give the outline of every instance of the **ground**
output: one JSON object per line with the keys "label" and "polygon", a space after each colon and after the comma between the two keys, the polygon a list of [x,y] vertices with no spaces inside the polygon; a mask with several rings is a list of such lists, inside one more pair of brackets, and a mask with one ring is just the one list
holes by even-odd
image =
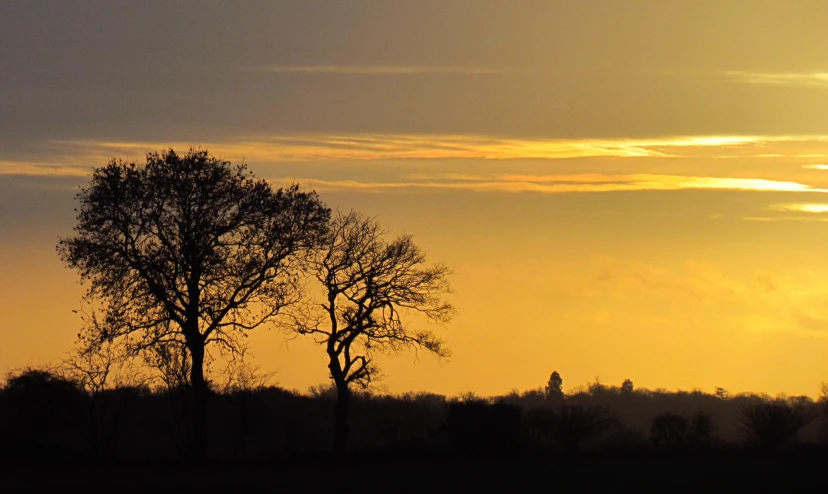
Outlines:
{"label": "ground", "polygon": [[331,467],[335,462],[330,459],[252,463],[246,464],[215,463],[206,468],[193,468],[171,463],[100,467],[85,467],[68,464],[45,467],[5,465],[3,492],[45,492],[70,488],[72,492],[144,493],[149,492],[292,492],[403,492],[420,493],[443,492],[613,492],[654,488],[658,492],[782,492],[805,491],[817,488],[828,463],[825,453],[795,452],[771,454],[730,452],[707,455],[677,455],[665,454],[588,456],[568,459],[541,458],[504,460],[410,459],[385,457],[349,467]]}

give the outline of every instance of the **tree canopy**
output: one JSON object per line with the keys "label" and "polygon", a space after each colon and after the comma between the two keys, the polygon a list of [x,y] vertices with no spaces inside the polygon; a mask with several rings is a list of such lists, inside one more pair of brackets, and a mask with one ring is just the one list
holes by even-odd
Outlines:
{"label": "tree canopy", "polygon": [[454,314],[454,308],[441,297],[450,291],[447,277],[450,272],[444,264],[426,266],[426,256],[409,235],[401,235],[390,241],[385,240],[386,233],[377,221],[355,212],[339,213],[333,218],[322,246],[313,258],[311,271],[323,290],[324,302],[318,305],[309,304],[300,312],[294,312],[294,329],[301,334],[313,335],[326,350],[330,375],[336,387],[338,400],[335,449],[344,449],[347,425],[349,385],[368,386],[376,374],[375,352],[392,352],[407,348],[421,348],[443,358],[450,354],[442,341],[431,330],[411,327],[402,320],[405,313],[419,313],[438,323],[447,323]]}
{"label": "tree canopy", "polygon": [[190,379],[202,405],[208,390],[203,371],[205,346],[215,344],[235,352],[239,336],[267,321],[300,297],[299,275],[308,255],[325,235],[330,212],[313,192],[301,192],[297,185],[275,191],[266,180],[255,180],[244,164],[236,165],[210,155],[206,150],[191,149],[182,157],[171,150],[147,153],[145,165],[113,159],[105,166],[93,170],[90,184],[78,194],[79,207],[74,236],[60,240],[57,248],[64,263],[80,272],[81,279],[88,287],[86,298],[99,301],[104,310],[101,322],[87,325],[91,330],[82,335],[88,347],[121,338],[130,352],[175,346],[191,355]]}

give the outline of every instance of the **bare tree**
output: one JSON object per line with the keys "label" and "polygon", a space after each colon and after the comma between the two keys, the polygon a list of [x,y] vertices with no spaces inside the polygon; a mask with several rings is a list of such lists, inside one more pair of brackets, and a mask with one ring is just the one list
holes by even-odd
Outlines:
{"label": "bare tree", "polygon": [[101,457],[114,457],[117,453],[120,437],[123,432],[123,423],[129,412],[130,404],[138,393],[147,388],[150,378],[144,371],[135,365],[135,359],[125,350],[123,342],[110,340],[102,341],[95,337],[103,331],[96,312],[78,311],[81,315],[83,324],[81,332],[78,334],[79,344],[68,353],[59,363],[57,368],[62,376],[76,383],[88,396],[87,418],[91,445],[94,452]]}
{"label": "bare tree", "polygon": [[299,192],[298,185],[274,191],[266,181],[253,179],[245,164],[234,165],[209,155],[206,150],[192,150],[180,157],[173,150],[147,154],[145,166],[117,160],[93,171],[90,185],[77,195],[80,205],[74,237],[61,239],[57,249],[64,263],[80,272],[81,280],[88,284],[87,299],[103,301],[105,318],[93,340],[106,341],[122,340],[131,353],[166,345],[183,346],[189,359],[189,377],[195,399],[193,421],[196,460],[206,456],[206,414],[210,392],[204,373],[205,349],[213,343],[233,350],[242,334],[269,320],[298,297],[298,274],[305,254],[313,249],[325,230],[330,213],[314,193]]}
{"label": "bare tree", "polygon": [[403,322],[403,314],[420,313],[430,320],[445,324],[453,317],[454,308],[440,297],[449,291],[448,268],[441,263],[427,268],[425,254],[413,241],[411,235],[402,235],[389,242],[383,238],[386,234],[377,221],[354,212],[346,214],[339,213],[332,219],[325,243],[314,260],[313,275],[323,289],[324,302],[318,305],[309,304],[292,313],[294,328],[300,334],[312,335],[326,350],[330,375],[336,388],[334,451],[342,452],[347,449],[350,386],[354,384],[367,389],[378,371],[373,357],[378,353],[421,348],[439,357],[447,357],[449,353],[440,339],[427,329],[413,329]]}

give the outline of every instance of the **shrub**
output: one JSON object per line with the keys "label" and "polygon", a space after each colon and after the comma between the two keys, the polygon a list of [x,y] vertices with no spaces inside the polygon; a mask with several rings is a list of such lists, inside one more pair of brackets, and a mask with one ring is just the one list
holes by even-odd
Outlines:
{"label": "shrub", "polygon": [[651,423],[651,439],[655,448],[673,450],[706,448],[711,446],[713,442],[714,425],[712,418],[712,414],[699,411],[689,417],[668,412],[654,417]]}

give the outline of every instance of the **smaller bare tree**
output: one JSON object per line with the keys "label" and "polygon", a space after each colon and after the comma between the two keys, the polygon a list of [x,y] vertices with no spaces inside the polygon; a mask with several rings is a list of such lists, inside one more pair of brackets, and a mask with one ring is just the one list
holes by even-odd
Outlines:
{"label": "smaller bare tree", "polygon": [[350,387],[355,384],[366,389],[377,375],[375,354],[422,348],[439,357],[446,357],[450,354],[440,339],[429,330],[411,328],[403,322],[403,314],[420,314],[437,323],[446,324],[454,314],[454,308],[440,297],[450,291],[448,280],[449,269],[442,264],[426,267],[426,256],[409,235],[401,235],[389,242],[384,239],[387,233],[375,219],[367,218],[355,212],[338,213],[331,221],[326,239],[313,262],[312,274],[321,285],[324,301],[320,304],[309,303],[292,312],[291,326],[300,334],[312,335],[326,350],[330,375],[336,388],[334,451],[342,453],[347,449],[349,402],[352,393]]}
{"label": "smaller bare tree", "polygon": [[119,442],[124,431],[124,421],[129,413],[130,403],[135,392],[146,388],[151,378],[135,365],[133,356],[125,347],[122,342],[96,340],[89,335],[104,332],[103,323],[97,316],[96,312],[76,311],[82,317],[82,329],[78,336],[78,344],[59,363],[57,368],[61,375],[76,383],[88,396],[87,418],[91,445],[94,452],[101,457],[114,457],[117,453]]}

